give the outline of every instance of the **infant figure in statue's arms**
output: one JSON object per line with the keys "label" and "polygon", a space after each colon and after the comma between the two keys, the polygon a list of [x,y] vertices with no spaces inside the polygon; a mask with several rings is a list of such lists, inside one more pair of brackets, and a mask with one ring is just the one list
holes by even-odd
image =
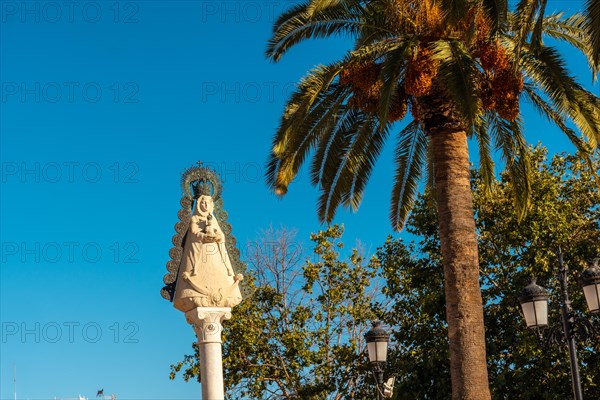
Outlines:
{"label": "infant figure in statue's arms", "polygon": [[213,217],[212,214],[208,214],[207,217],[206,221],[206,225],[203,231],[207,240],[204,241],[209,242],[215,242],[218,240],[219,236],[218,229],[213,227],[212,224]]}

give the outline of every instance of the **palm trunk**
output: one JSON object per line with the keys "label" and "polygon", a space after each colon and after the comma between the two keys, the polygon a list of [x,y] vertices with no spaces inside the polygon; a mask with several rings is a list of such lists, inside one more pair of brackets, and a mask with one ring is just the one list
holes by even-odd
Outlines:
{"label": "palm trunk", "polygon": [[469,158],[466,134],[464,128],[449,106],[438,100],[433,102],[438,107],[430,107],[424,119],[425,127],[431,139],[434,168],[434,179],[438,212],[440,239],[444,270],[446,307],[450,352],[450,362],[453,400],[490,400],[487,370],[485,340],[482,300],[479,277],[478,249],[469,175]]}

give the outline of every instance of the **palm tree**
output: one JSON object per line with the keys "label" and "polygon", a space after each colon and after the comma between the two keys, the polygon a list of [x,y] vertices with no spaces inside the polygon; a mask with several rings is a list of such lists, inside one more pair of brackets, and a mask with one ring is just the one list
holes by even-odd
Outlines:
{"label": "palm tree", "polygon": [[[584,89],[569,73],[557,50],[545,44],[542,39],[547,36],[570,43],[593,62],[585,16],[577,14],[567,17],[559,13],[543,17],[539,25],[531,11],[530,0],[522,0],[514,12],[509,12],[506,0],[308,0],[283,13],[275,23],[266,56],[276,62],[290,49],[306,39],[345,35],[354,39],[354,48],[339,61],[315,67],[301,81],[289,100],[274,138],[267,171],[267,182],[277,195],[283,195],[307,157],[312,156],[311,179],[321,192],[317,207],[320,220],[330,222],[340,204],[357,210],[375,161],[392,130],[396,129],[395,170],[390,209],[391,223],[395,229],[402,229],[418,189],[418,185],[426,166],[429,185],[435,190],[443,259],[453,399],[489,399],[477,241],[469,179],[469,158],[467,139],[474,136],[479,146],[482,175],[490,182],[493,176],[492,148],[499,149],[514,186],[515,209],[523,216],[527,209],[529,186],[527,179],[529,164],[519,107],[520,101],[527,98],[542,115],[559,127],[585,155],[595,150],[600,136],[600,99]],[[408,114],[406,125],[397,124]]]}

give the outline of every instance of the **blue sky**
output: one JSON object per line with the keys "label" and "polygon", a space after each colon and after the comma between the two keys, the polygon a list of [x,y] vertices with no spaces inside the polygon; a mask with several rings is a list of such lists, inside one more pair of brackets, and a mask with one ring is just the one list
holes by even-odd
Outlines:
{"label": "blue sky", "polygon": [[[0,1],[1,161],[2,166],[0,312],[2,327],[0,370],[0,399],[13,399],[13,365],[17,367],[17,394],[19,399],[72,398],[80,394],[93,398],[100,388],[123,399],[198,399],[199,384],[168,380],[169,365],[188,353],[195,336],[182,315],[159,295],[179,206],[181,171],[200,159],[220,172],[225,183],[223,197],[235,235],[242,246],[271,224],[299,229],[298,239],[307,244],[309,233],[321,227],[314,212],[318,193],[302,175],[282,201],[269,193],[263,181],[264,164],[284,101],[294,84],[310,67],[339,57],[348,46],[342,39],[301,44],[278,64],[270,64],[263,55],[274,18],[290,6],[286,1],[119,1],[104,0],[87,2]],[[392,172],[392,147],[388,146],[380,159],[358,214],[340,211],[336,220],[345,223],[347,245],[362,241],[367,252],[373,252],[391,232],[388,220],[388,205]],[[525,109],[529,141],[543,140],[553,153],[573,148],[541,118]],[[584,63],[570,54],[584,85],[592,83]],[[582,1],[549,1],[556,8],[581,8]]]}

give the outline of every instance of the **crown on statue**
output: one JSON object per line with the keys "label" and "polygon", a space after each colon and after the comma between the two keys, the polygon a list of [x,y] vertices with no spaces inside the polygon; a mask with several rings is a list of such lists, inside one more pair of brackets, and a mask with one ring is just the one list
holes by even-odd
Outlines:
{"label": "crown on statue", "polygon": [[201,196],[212,196],[214,192],[214,187],[212,183],[210,181],[206,180],[199,180],[192,182],[192,186],[195,200]]}
{"label": "crown on statue", "polygon": [[212,196],[213,200],[217,201],[220,197],[222,190],[221,179],[215,170],[203,166],[201,162],[198,162],[197,165],[189,168],[182,174],[181,185],[185,197],[192,201],[203,195]]}

